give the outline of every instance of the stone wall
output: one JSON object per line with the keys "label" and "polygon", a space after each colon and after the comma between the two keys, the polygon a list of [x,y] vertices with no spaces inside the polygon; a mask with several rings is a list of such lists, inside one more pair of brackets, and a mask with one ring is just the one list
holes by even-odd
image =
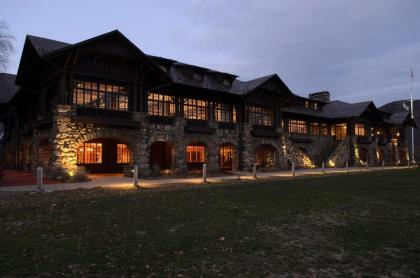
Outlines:
{"label": "stone wall", "polygon": [[[39,166],[45,167],[49,178],[56,178],[67,174],[77,169],[77,148],[81,143],[94,139],[103,138],[114,139],[119,142],[127,144],[131,153],[131,160],[123,171],[129,175],[134,164],[139,164],[139,172],[141,176],[149,176],[152,172],[150,165],[150,146],[157,141],[166,141],[172,148],[171,174],[186,174],[188,170],[186,159],[186,147],[192,143],[202,143],[206,148],[205,159],[209,172],[219,172],[219,147],[224,144],[233,145],[233,170],[240,170],[251,171],[255,158],[255,152],[258,147],[265,145],[271,146],[275,151],[275,169],[289,169],[294,161],[296,168],[310,168],[315,167],[315,162],[328,146],[336,146],[329,156],[327,161],[331,160],[335,166],[340,167],[344,166],[346,161],[350,160],[350,149],[353,149],[356,165],[361,165],[357,152],[362,147],[367,149],[369,153],[369,164],[373,165],[382,163],[377,158],[378,151],[382,148],[386,162],[391,160],[390,153],[393,145],[381,146],[375,141],[368,144],[359,144],[355,138],[351,139],[348,137],[337,145],[332,137],[288,134],[278,127],[275,131],[278,136],[268,137],[259,137],[252,135],[253,126],[249,124],[239,123],[232,129],[222,129],[214,122],[209,122],[209,127],[213,129],[214,133],[189,133],[184,130],[188,120],[179,117],[174,119],[173,124],[150,124],[146,113],[132,113],[133,120],[139,124],[130,128],[114,126],[89,124],[77,122],[71,106],[67,105],[58,105],[54,111],[53,116],[53,123],[51,129],[34,130],[32,136],[25,139],[21,152],[21,160],[30,165],[33,171]],[[9,151],[7,160],[12,160],[13,150]],[[397,147],[396,156],[399,157],[399,150],[406,147]],[[10,146],[5,145],[6,152]]]}

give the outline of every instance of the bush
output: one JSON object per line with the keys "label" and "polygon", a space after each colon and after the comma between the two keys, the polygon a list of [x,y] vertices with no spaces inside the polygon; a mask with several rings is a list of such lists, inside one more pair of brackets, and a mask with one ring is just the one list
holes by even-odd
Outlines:
{"label": "bush", "polygon": [[73,175],[69,175],[68,180],[67,178],[66,182],[85,182],[89,181],[88,174],[89,174],[87,170],[83,167],[79,167],[74,171]]}

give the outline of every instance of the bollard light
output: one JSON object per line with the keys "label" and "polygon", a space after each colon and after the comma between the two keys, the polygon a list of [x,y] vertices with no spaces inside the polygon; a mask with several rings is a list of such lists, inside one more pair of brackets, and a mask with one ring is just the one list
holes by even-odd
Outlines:
{"label": "bollard light", "polygon": [[44,190],[43,187],[43,169],[44,171],[43,167],[37,167],[37,190],[42,192]]}
{"label": "bollard light", "polygon": [[325,174],[325,162],[322,162],[322,173]]}
{"label": "bollard light", "polygon": [[366,161],[366,170],[369,171],[369,168],[368,161]]}
{"label": "bollard light", "polygon": [[292,162],[292,176],[295,177],[295,162]]}
{"label": "bollard light", "polygon": [[136,164],[134,165],[133,176],[133,186],[137,188],[141,187],[140,186],[138,179],[138,165]]}
{"label": "bollard light", "polygon": [[205,162],[203,165],[203,182],[206,183],[207,181],[207,165]]}
{"label": "bollard light", "polygon": [[257,164],[255,163],[253,163],[253,176],[256,180],[257,178]]}
{"label": "bollard light", "polygon": [[382,170],[385,170],[385,162],[386,161],[382,160]]}
{"label": "bollard light", "polygon": [[349,166],[348,159],[345,164],[346,173],[347,172],[349,172]]}

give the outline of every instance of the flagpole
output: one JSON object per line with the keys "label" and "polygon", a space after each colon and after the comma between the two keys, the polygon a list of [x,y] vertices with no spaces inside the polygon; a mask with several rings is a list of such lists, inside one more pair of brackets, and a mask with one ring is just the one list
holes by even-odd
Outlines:
{"label": "flagpole", "polygon": [[[413,106],[414,108],[413,101],[413,83],[414,75],[412,69],[411,70],[411,86],[410,95],[411,111],[411,116],[414,121],[414,113]],[[414,127],[411,127],[411,138],[412,136],[411,141],[412,159],[412,163],[415,164],[415,158],[414,141]]]}

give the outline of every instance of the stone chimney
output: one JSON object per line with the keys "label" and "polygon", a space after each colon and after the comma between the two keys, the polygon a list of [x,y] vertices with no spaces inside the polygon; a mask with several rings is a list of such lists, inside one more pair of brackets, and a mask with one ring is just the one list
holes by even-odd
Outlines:
{"label": "stone chimney", "polygon": [[322,92],[317,92],[309,94],[309,99],[312,100],[318,101],[326,103],[329,103],[330,101],[330,93],[327,91],[320,91]]}

